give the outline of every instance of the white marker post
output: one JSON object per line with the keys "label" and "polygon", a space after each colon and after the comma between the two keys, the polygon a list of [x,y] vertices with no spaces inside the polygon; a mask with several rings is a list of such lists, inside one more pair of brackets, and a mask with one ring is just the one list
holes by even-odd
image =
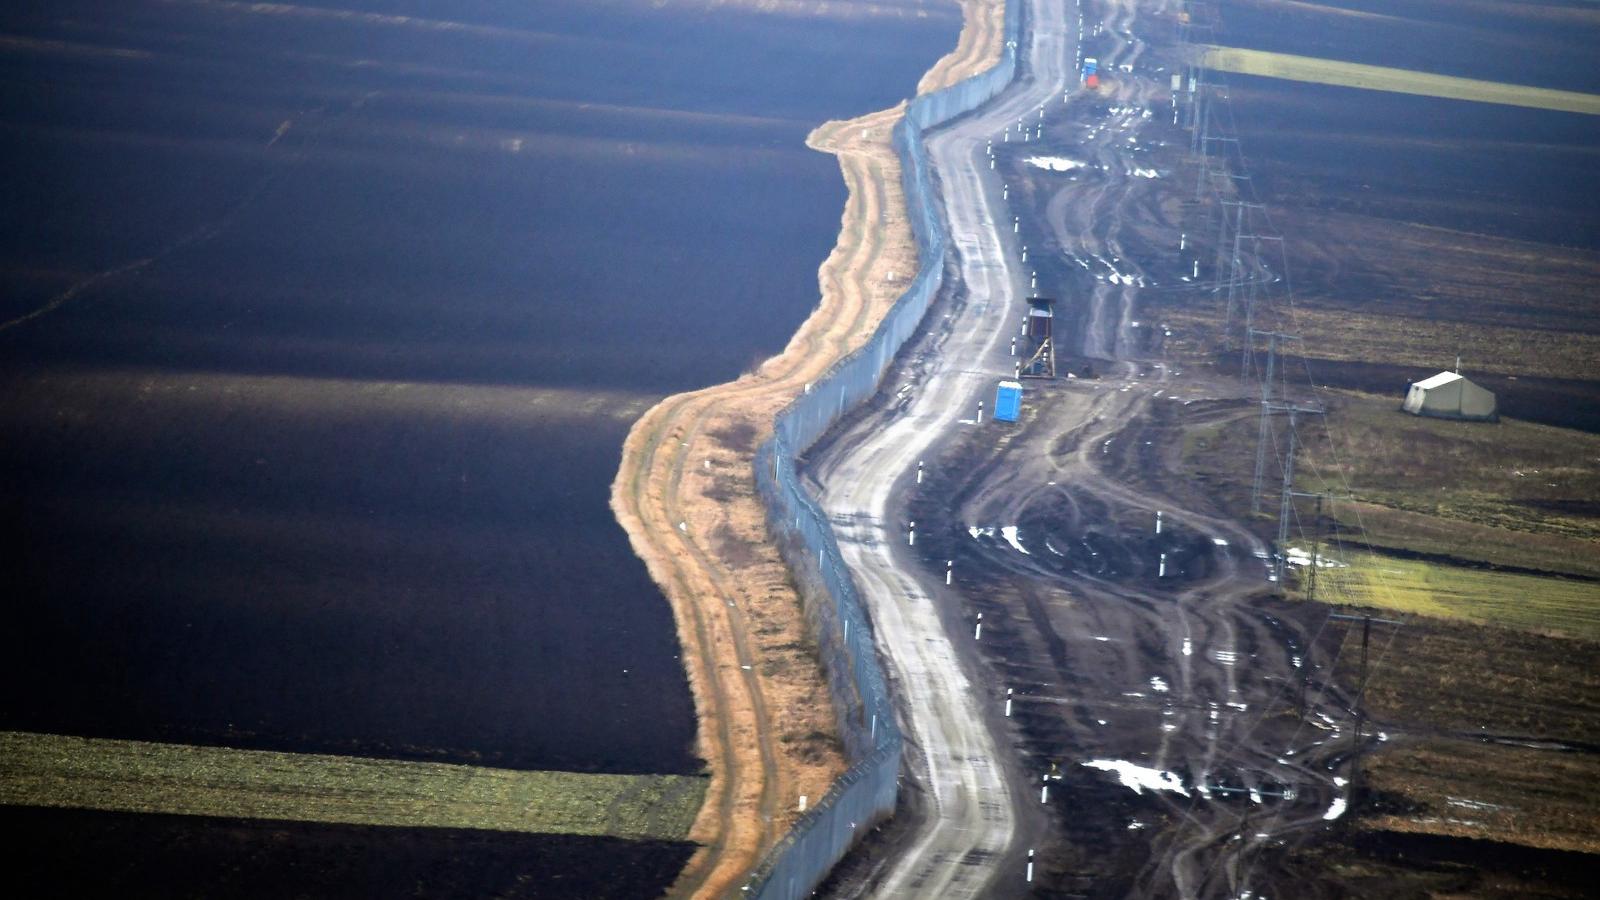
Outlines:
{"label": "white marker post", "polygon": [[1010,355],[1015,358],[1016,355],[1016,338],[1012,337],[1010,344]]}
{"label": "white marker post", "polygon": [[1158,577],[1165,578],[1166,558],[1166,554],[1161,552],[1160,556],[1158,572]]}
{"label": "white marker post", "polygon": [[924,470],[924,465],[923,461],[919,460],[917,466],[916,482],[919,486],[923,482]]}
{"label": "white marker post", "polygon": [[1031,272],[1030,277],[1030,289],[1036,289],[1037,285],[1037,272]]}
{"label": "white marker post", "polygon": [[1159,535],[1162,531],[1162,511],[1158,510],[1155,515],[1155,534]]}
{"label": "white marker post", "polygon": [[984,404],[982,400],[978,401],[976,423],[982,425]]}
{"label": "white marker post", "polygon": [[1027,248],[1024,244],[1021,249],[1021,261],[1027,261]]}
{"label": "white marker post", "polygon": [[1011,716],[1012,704],[1012,699],[1013,689],[1007,689],[1004,711],[1004,716],[1009,718]]}
{"label": "white marker post", "polygon": [[914,546],[915,536],[915,521],[908,522],[908,546]]}
{"label": "white marker post", "polygon": [[1014,217],[1014,233],[1018,233],[1020,229],[1020,217]]}
{"label": "white marker post", "polygon": [[947,567],[945,583],[948,586],[952,584],[953,565],[953,560],[947,560]]}
{"label": "white marker post", "polygon": [[1041,796],[1040,800],[1041,804],[1047,803],[1048,799],[1048,776],[1043,776],[1044,783],[1041,788]]}
{"label": "white marker post", "polygon": [[1008,199],[1009,189],[1009,185],[1003,185],[1003,200]]}
{"label": "white marker post", "polygon": [[1186,233],[1180,233],[1180,250],[1186,249]]}
{"label": "white marker post", "polygon": [[1028,852],[1028,859],[1026,873],[1026,879],[1029,884],[1033,881],[1034,861],[1033,862],[1035,850],[1031,849]]}
{"label": "white marker post", "polygon": [[983,617],[983,613],[978,613],[977,618],[974,637],[975,641],[981,640],[982,619]]}
{"label": "white marker post", "polygon": [[1193,264],[1192,277],[1198,279],[1198,260],[1196,259]]}

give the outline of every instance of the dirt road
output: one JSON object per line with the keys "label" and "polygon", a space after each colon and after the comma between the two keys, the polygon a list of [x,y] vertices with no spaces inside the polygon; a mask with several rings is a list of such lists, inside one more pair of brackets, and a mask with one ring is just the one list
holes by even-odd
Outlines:
{"label": "dirt road", "polygon": [[837,442],[818,467],[823,506],[838,520],[840,547],[858,580],[906,707],[905,728],[912,749],[908,765],[929,799],[923,824],[910,846],[876,875],[876,896],[957,897],[995,896],[1024,887],[1018,854],[1020,786],[1004,776],[997,744],[929,591],[894,552],[911,541],[908,528],[891,514],[891,496],[934,439],[973,411],[966,401],[1012,367],[1001,348],[1005,325],[1017,313],[1027,282],[1008,229],[999,222],[1001,185],[989,165],[987,147],[1020,120],[1033,129],[1043,106],[1060,104],[1073,64],[1077,26],[1062,0],[1030,2],[1025,77],[985,108],[928,139],[929,152],[941,184],[966,304],[952,325],[953,333],[903,409],[884,422],[875,417]]}

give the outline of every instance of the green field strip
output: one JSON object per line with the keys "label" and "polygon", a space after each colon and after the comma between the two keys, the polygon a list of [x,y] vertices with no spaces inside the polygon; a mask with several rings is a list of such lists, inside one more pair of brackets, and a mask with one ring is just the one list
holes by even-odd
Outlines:
{"label": "green field strip", "polygon": [[590,774],[550,771],[520,771],[447,764],[101,739],[21,732],[0,732],[0,804],[387,826],[448,828],[683,841],[702,803],[707,780],[699,776]]}
{"label": "green field strip", "polygon": [[[1356,551],[1333,556],[1325,546],[1335,567],[1321,569],[1318,574],[1318,599],[1335,604],[1352,604],[1484,624],[1491,624],[1540,633],[1558,633],[1589,640],[1600,640],[1600,583],[1484,569]],[[1301,597],[1307,581],[1303,569],[1298,578]]]}
{"label": "green field strip", "polygon": [[1487,81],[1251,49],[1211,46],[1204,51],[1203,66],[1215,70],[1271,78],[1488,103],[1536,108],[1600,116],[1600,95]]}

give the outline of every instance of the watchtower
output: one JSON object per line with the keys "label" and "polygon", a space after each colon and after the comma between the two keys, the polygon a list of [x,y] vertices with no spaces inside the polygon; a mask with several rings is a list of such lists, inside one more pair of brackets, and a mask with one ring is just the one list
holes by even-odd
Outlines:
{"label": "watchtower", "polygon": [[1054,335],[1054,307],[1057,302],[1054,298],[1040,297],[1031,297],[1026,300],[1029,307],[1023,329],[1025,361],[1020,364],[1016,375],[1023,378],[1056,378]]}

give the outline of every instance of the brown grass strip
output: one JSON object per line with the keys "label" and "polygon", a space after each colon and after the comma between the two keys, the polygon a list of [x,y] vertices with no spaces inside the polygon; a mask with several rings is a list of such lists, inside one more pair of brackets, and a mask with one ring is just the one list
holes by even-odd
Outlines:
{"label": "brown grass strip", "polygon": [[957,0],[962,8],[963,28],[955,48],[935,63],[918,83],[918,95],[936,91],[984,71],[999,61],[1003,50],[1004,19],[1005,5],[1004,0]]}
{"label": "brown grass strip", "polygon": [[[710,787],[689,838],[702,844],[671,891],[674,896],[717,897],[735,888],[797,817],[800,795],[815,803],[847,766],[837,740],[834,711],[792,580],[766,530],[766,513],[754,489],[754,449],[770,436],[774,415],[840,358],[866,341],[917,269],[916,249],[906,214],[899,161],[891,145],[891,130],[904,114],[904,105],[850,120],[825,123],[808,136],[809,147],[838,156],[848,193],[838,243],[819,269],[820,303],[780,354],[733,382],[666,398],[638,419],[624,445],[622,465],[613,484],[612,505],[633,546],[671,603],[699,716],[698,749],[711,771]],[[998,0],[970,0],[962,6],[967,19],[957,50],[939,62],[945,78],[976,70],[999,56]]]}

